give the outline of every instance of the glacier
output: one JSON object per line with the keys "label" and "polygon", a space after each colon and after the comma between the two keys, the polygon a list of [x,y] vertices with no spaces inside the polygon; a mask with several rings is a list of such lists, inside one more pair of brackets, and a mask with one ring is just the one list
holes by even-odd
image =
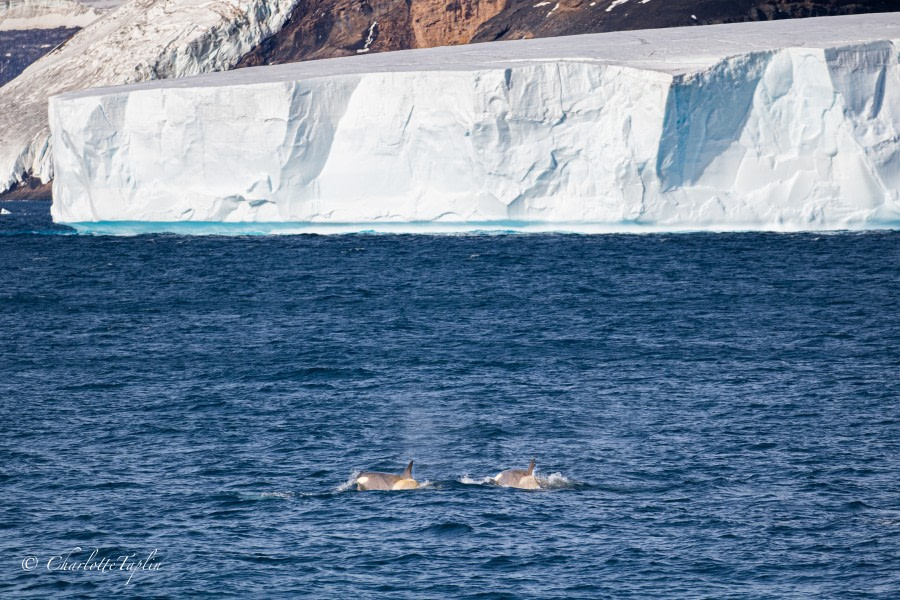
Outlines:
{"label": "glacier", "polygon": [[36,61],[17,77],[0,88],[0,193],[31,177],[47,182],[52,178],[52,143],[48,123],[47,105],[49,97],[68,91],[92,87],[124,84],[171,77],[181,77],[233,68],[243,55],[281,28],[299,0],[130,0],[115,8],[117,1],[86,0],[92,7],[113,9],[91,23],[62,45]]}
{"label": "glacier", "polygon": [[898,227],[900,216],[900,13],[598,34],[405,51],[250,69],[61,94],[50,99],[50,125],[54,142],[53,219],[89,231],[274,232],[289,231],[462,231],[497,228],[542,231],[766,230],[787,231]]}
{"label": "glacier", "polygon": [[47,29],[59,27],[85,27],[103,15],[108,10],[99,5],[92,5],[74,0],[0,0],[0,31],[28,29]]}

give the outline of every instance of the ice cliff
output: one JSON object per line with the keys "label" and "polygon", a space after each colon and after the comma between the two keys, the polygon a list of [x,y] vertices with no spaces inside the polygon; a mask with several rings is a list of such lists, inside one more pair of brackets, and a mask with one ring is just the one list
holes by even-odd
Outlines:
{"label": "ice cliff", "polygon": [[34,29],[50,29],[60,27],[84,27],[96,20],[104,13],[104,9],[73,0],[0,0],[0,31],[9,30]]}
{"label": "ice cliff", "polygon": [[[47,123],[47,99],[54,94],[91,87],[124,84],[170,77],[180,77],[232,68],[240,58],[261,41],[280,29],[298,0],[131,0],[85,28],[63,45],[32,64],[18,77],[0,88],[0,193],[30,175],[47,181],[52,177],[49,129]],[[96,2],[97,7],[115,4]]]}
{"label": "ice cliff", "polygon": [[602,34],[399,52],[242,70],[183,79],[69,93],[50,99],[50,120],[55,142],[54,220],[67,223],[144,222],[144,230],[169,229],[176,223],[310,224],[322,229],[354,222],[364,229],[400,230],[430,224],[449,230],[495,225],[531,229],[613,230],[634,228],[799,230],[893,226],[900,224],[900,14],[885,14]]}

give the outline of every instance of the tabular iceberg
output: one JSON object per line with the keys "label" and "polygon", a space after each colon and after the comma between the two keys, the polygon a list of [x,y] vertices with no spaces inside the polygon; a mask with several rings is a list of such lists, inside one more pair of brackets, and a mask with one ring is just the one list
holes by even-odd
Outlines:
{"label": "tabular iceberg", "polygon": [[103,231],[113,222],[140,230],[203,230],[200,224],[237,223],[259,230],[420,229],[462,230],[490,226],[550,230],[715,229],[810,230],[898,226],[900,216],[900,13],[602,34],[409,51],[293,64],[64,94],[50,99],[50,120],[54,143],[54,220]]}

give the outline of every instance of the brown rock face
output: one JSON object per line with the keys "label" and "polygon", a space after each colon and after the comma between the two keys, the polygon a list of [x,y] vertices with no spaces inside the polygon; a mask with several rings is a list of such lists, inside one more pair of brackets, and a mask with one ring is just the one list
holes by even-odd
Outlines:
{"label": "brown rock face", "polygon": [[368,51],[376,52],[410,47],[413,42],[409,20],[409,12],[406,0],[390,0],[370,3],[364,0],[303,0],[298,5],[281,31],[265,41],[243,58],[237,67],[282,63],[300,60],[352,55],[366,48],[366,42],[371,35]]}
{"label": "brown rock face", "polygon": [[301,60],[352,55],[362,53],[468,43],[481,25],[506,8],[509,0],[367,0],[302,0],[282,31],[267,40],[243,58],[238,67],[277,64]]}
{"label": "brown rock face", "polygon": [[27,179],[14,188],[0,194],[0,198],[4,201],[25,200],[50,200],[52,196],[52,182],[43,183],[38,179],[28,177]]}
{"label": "brown rock face", "polygon": [[410,14],[416,47],[421,48],[438,46],[466,44],[470,42],[481,25],[501,12],[508,5],[508,0],[458,0],[450,2],[443,0],[426,0],[410,2]]}
{"label": "brown rock face", "polygon": [[284,29],[245,56],[239,67],[282,63],[310,59],[352,55],[362,53],[512,39],[557,36],[586,33],[805,17],[882,12],[900,10],[900,0],[474,0],[302,0]]}

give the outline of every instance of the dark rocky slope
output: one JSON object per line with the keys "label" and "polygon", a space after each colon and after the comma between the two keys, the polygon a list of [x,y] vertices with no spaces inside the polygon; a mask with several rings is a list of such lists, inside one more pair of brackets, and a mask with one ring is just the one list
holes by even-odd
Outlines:
{"label": "dark rocky slope", "polygon": [[508,0],[372,0],[301,0],[285,27],[246,56],[239,66],[253,66],[319,58],[354,55],[363,52],[376,52],[469,43],[476,35],[479,27],[508,7]]}
{"label": "dark rocky slope", "polygon": [[556,2],[535,9],[536,2],[515,1],[505,10],[481,26],[471,41],[476,42],[537,37],[546,37],[588,33],[769,20],[843,15],[900,10],[900,0],[691,0],[650,0],[644,4],[639,0],[629,0],[617,5],[613,0],[564,0],[551,12]]}
{"label": "dark rocky slope", "polygon": [[60,28],[53,29],[39,29],[0,31],[0,87],[17,76],[30,64],[78,32],[79,28]]}
{"label": "dark rocky slope", "polygon": [[253,66],[393,50],[465,43],[639,29],[893,11],[900,10],[900,0],[627,0],[562,0],[558,2],[542,0],[347,0],[302,0],[284,29],[245,56],[239,66]]}
{"label": "dark rocky slope", "polygon": [[5,201],[10,200],[52,200],[52,182],[43,183],[37,178],[29,177],[17,187],[0,194],[0,199]]}

